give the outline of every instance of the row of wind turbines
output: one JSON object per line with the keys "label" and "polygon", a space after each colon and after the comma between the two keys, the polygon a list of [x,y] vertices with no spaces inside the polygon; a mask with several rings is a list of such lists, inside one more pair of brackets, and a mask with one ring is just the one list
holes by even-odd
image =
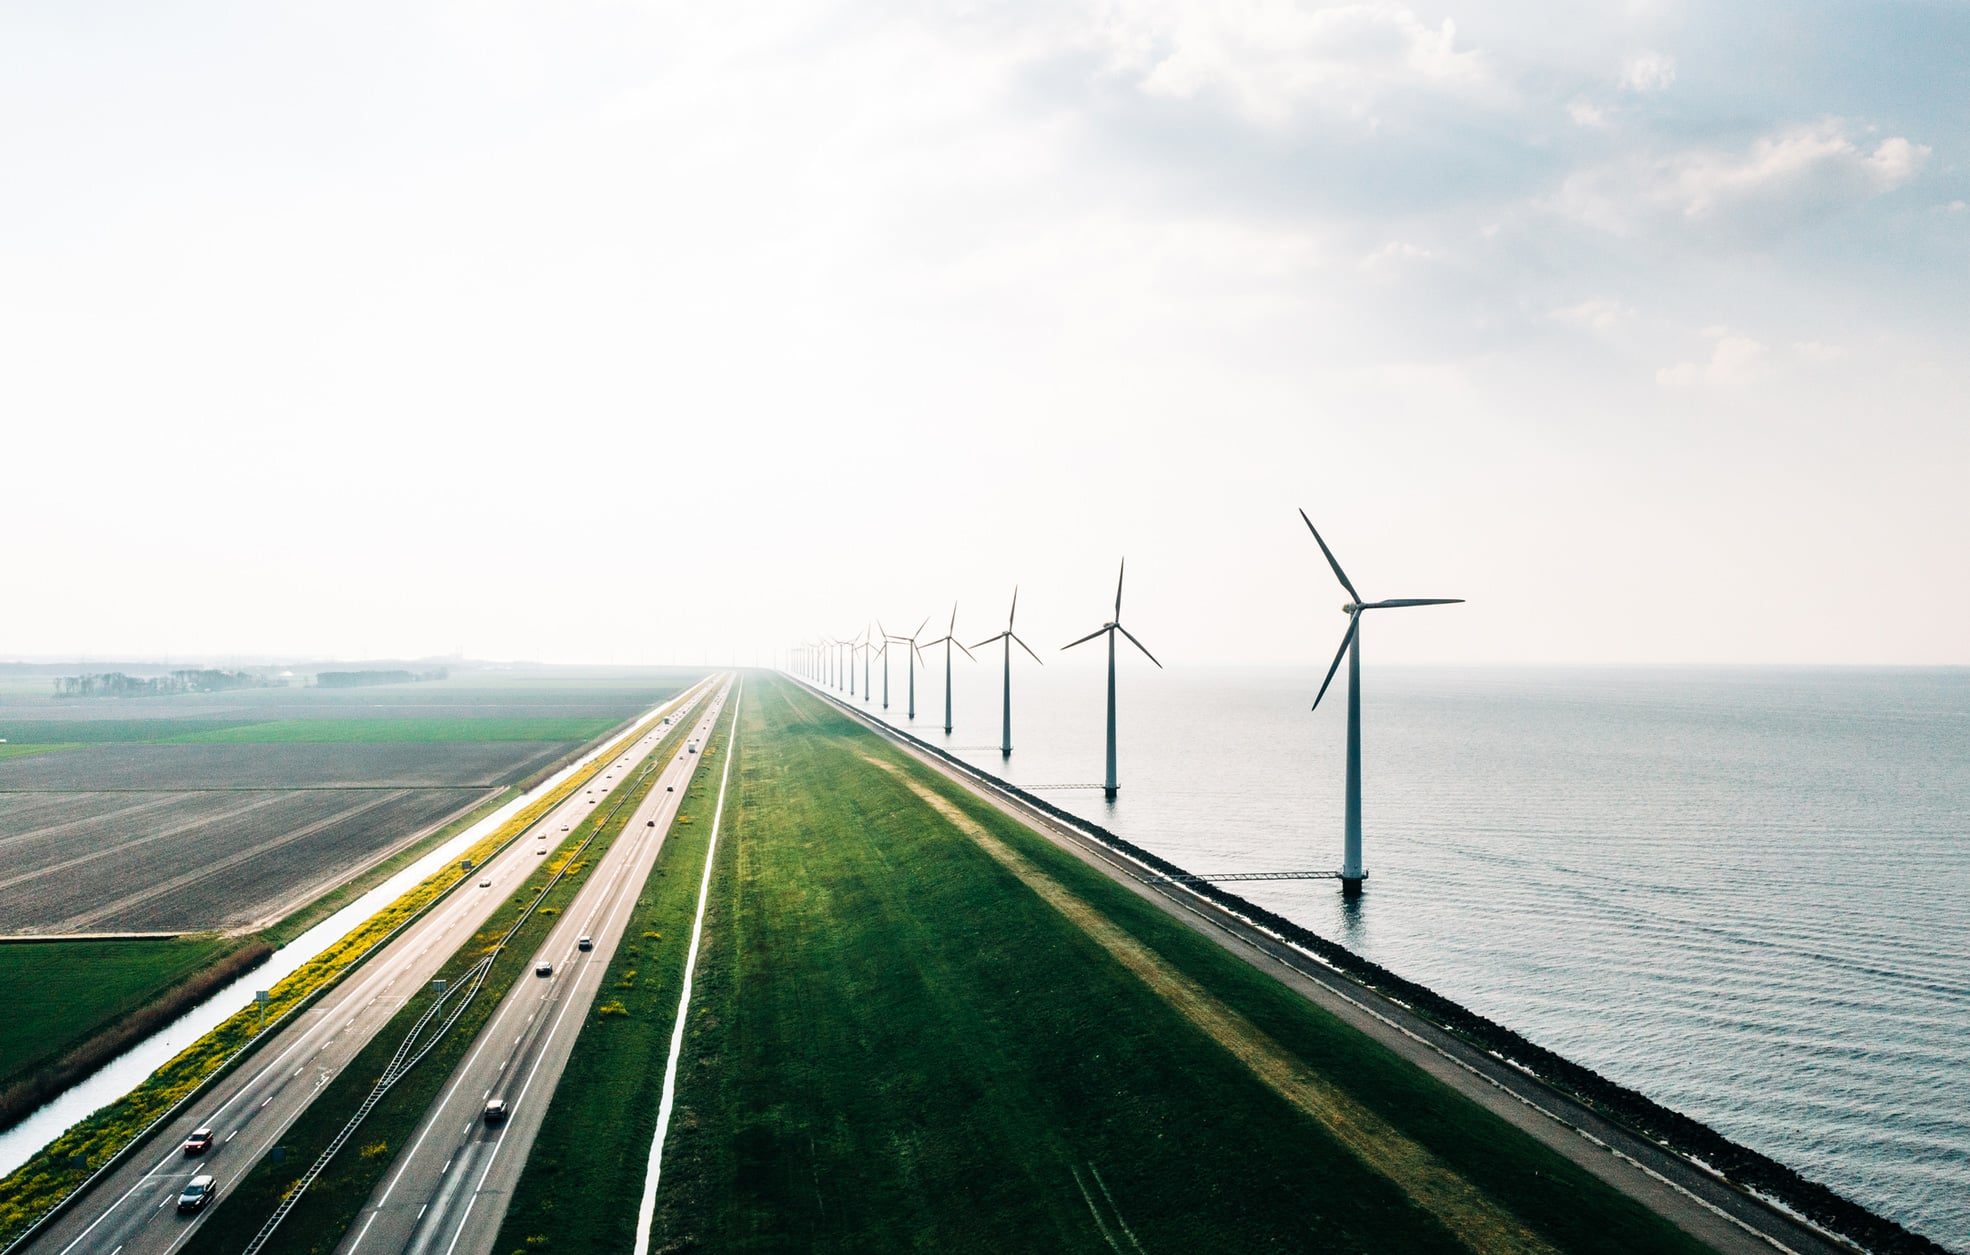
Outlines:
{"label": "row of wind turbines", "polygon": [[[916,720],[916,670],[925,650],[944,646],[944,733],[953,733],[952,670],[954,649],[977,661],[972,651],[998,642],[1002,647],[1003,684],[1001,754],[1008,759],[1012,752],[1012,649],[1015,644],[1041,666],[1044,661],[1014,632],[1019,589],[1015,586],[1005,629],[967,648],[956,636],[956,603],[943,637],[922,641],[930,616],[910,635],[889,634],[879,622],[853,638],[817,638],[793,647],[790,656],[794,673],[818,685],[857,695],[855,664],[858,654],[862,663],[860,694],[865,704],[873,701],[873,659],[882,658],[882,709],[889,709],[889,646],[904,646],[907,665],[907,718]],[[1462,603],[1462,598],[1399,598],[1365,602],[1303,509],[1299,514],[1349,599],[1341,608],[1349,622],[1311,708],[1317,710],[1345,658],[1349,671],[1346,746],[1346,773],[1342,863],[1337,875],[1345,895],[1359,894],[1367,876],[1362,849],[1361,797],[1360,670],[1361,620],[1366,611]],[[1070,649],[1103,636],[1107,637],[1106,746],[1104,797],[1113,800],[1117,795],[1117,635],[1124,637],[1160,670],[1163,664],[1120,621],[1126,562],[1119,566],[1113,619],[1060,649]]]}

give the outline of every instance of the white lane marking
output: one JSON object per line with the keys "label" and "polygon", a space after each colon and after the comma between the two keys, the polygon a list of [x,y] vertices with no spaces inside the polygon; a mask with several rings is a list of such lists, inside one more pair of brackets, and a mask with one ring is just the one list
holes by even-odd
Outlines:
{"label": "white lane marking", "polygon": [[236,1137],[238,1133],[239,1129],[233,1129],[224,1140],[228,1143]]}
{"label": "white lane marking", "polygon": [[727,748],[713,824],[709,840],[692,934],[686,961],[683,984],[664,1077],[657,1124],[648,1161],[644,1188],[638,1211],[634,1255],[648,1255],[654,1219],[654,1208],[661,1170],[662,1152],[674,1104],[677,1072],[682,1051],[688,1011],[715,854],[738,729],[738,708],[743,696],[743,681],[735,698],[735,718]]}

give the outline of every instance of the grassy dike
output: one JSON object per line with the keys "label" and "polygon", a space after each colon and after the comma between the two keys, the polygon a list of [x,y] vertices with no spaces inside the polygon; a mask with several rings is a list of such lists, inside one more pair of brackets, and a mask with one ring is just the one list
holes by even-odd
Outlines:
{"label": "grassy dike", "polygon": [[[0,1243],[8,1242],[59,1202],[185,1096],[240,1058],[259,1030],[259,1011],[247,1006],[156,1070],[131,1092],[77,1123],[0,1183]],[[270,1025],[341,980],[377,942],[427,908],[462,880],[455,865],[432,875],[272,988],[266,1019]],[[633,745],[639,734],[632,729],[596,756],[589,771],[579,773],[532,803],[460,856],[476,865],[522,833]]]}
{"label": "grassy dike", "polygon": [[[284,1221],[271,1248],[286,1252],[332,1252],[356,1215],[511,987],[531,967],[536,951],[631,818],[684,740],[689,722],[672,727],[633,778],[612,792],[609,805],[590,811],[562,844],[441,968],[437,977],[451,984],[486,955],[559,871],[567,869],[496,959],[479,994],[437,1046],[387,1094]],[[326,1087],[283,1137],[279,1157],[265,1158],[239,1181],[185,1248],[187,1252],[229,1252],[243,1249],[298,1179],[362,1103],[400,1043],[435,997],[428,984],[406,1002],[372,1041]]]}
{"label": "grassy dike", "polygon": [[[743,752],[727,808],[656,1219],[655,1250],[1007,1250],[1696,1251],[1702,1246],[1526,1136],[787,681],[752,678],[739,728]],[[551,1249],[596,1249],[561,1241],[563,1219],[533,1232]]]}
{"label": "grassy dike", "polygon": [[[733,746],[734,710],[729,702],[702,751],[703,759],[630,918],[597,1000],[582,1029],[508,1207],[494,1250],[590,1252],[631,1248],[646,1161],[654,1130],[696,903],[726,753],[733,754],[733,781],[743,772],[744,745]],[[732,815],[729,796],[721,853],[730,839]]]}

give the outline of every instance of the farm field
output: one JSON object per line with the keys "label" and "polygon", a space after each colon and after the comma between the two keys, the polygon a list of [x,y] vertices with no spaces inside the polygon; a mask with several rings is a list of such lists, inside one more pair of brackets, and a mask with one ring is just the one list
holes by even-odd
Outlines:
{"label": "farm field", "polygon": [[697,677],[682,669],[563,673],[496,671],[467,667],[447,679],[347,689],[288,687],[155,697],[59,699],[12,676],[0,694],[0,861],[0,937],[255,929],[329,891],[448,817],[548,770]]}
{"label": "farm field", "polygon": [[[1053,1249],[1689,1251],[1700,1245],[1542,1146],[786,681],[748,682],[732,801],[728,805],[657,1207],[656,1249]],[[541,1217],[526,1249],[582,1249],[583,1218]]]}

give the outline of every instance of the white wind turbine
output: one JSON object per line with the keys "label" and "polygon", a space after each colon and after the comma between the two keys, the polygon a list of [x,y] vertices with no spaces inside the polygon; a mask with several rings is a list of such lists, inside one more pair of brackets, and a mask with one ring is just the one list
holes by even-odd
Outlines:
{"label": "white wind turbine", "polygon": [[1004,648],[1002,739],[1001,749],[1002,757],[1009,757],[1012,751],[1011,722],[1010,648],[1016,643],[1039,663],[1044,664],[1024,641],[1014,634],[1013,628],[1016,611],[1018,590],[1016,585],[1013,593],[1007,628],[1001,633],[976,644],[972,648],[981,648],[993,642],[1003,642]]}
{"label": "white wind turbine", "polygon": [[954,646],[975,662],[975,658],[955,637],[955,617],[957,608],[955,601],[946,637],[926,643],[930,648],[942,643],[946,647],[945,704],[944,731],[947,736],[953,731],[952,700],[952,665],[951,650]]}
{"label": "white wind turbine", "polygon": [[1144,645],[1121,625],[1119,621],[1125,563],[1124,559],[1119,570],[1114,619],[1097,630],[1061,648],[1065,650],[1105,634],[1108,638],[1106,772],[1103,796],[1112,800],[1118,792],[1117,763],[1115,636],[1117,632],[1126,637],[1161,670],[1162,666]]}
{"label": "white wind turbine", "polygon": [[1429,598],[1390,599],[1364,603],[1303,509],[1301,516],[1343,588],[1352,599],[1340,609],[1350,617],[1348,627],[1312,707],[1317,710],[1345,655],[1349,664],[1349,691],[1347,723],[1344,832],[1344,854],[1340,877],[1344,895],[1359,895],[1367,875],[1362,856],[1360,744],[1360,622],[1362,613],[1369,610],[1463,603],[1463,599]]}

